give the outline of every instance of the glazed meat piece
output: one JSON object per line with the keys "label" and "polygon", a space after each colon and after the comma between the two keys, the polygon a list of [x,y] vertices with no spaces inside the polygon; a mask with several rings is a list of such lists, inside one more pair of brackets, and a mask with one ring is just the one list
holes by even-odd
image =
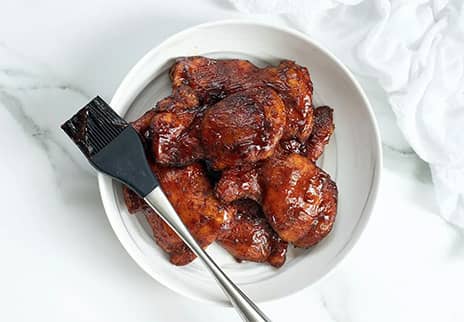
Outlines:
{"label": "glazed meat piece", "polygon": [[333,121],[333,110],[327,106],[322,106],[315,109],[313,128],[310,136],[306,142],[302,143],[295,139],[281,140],[279,148],[281,152],[288,153],[297,153],[306,156],[314,162],[321,156],[324,151],[325,146],[327,145],[335,128]]}
{"label": "glazed meat piece", "polygon": [[138,132],[140,136],[144,138],[150,136],[146,133],[148,132],[152,123],[153,118],[156,113],[155,109],[150,109],[150,110],[146,112],[140,117],[136,120],[130,123],[134,129]]}
{"label": "glazed meat piece", "polygon": [[[215,241],[220,231],[221,226],[231,219],[235,212],[233,207],[222,205],[214,196],[212,188],[206,177],[203,167],[197,163],[181,168],[170,168],[162,167],[157,165],[153,166],[154,171],[157,176],[161,186],[179,216],[192,234],[203,248]],[[196,257],[169,226],[150,209],[146,211],[148,221],[153,229],[154,237],[158,245],[165,251],[170,254],[170,261],[176,265],[186,265]]]}
{"label": "glazed meat piece", "polygon": [[194,260],[196,256],[187,246],[186,244],[182,242],[175,232],[165,223],[163,219],[156,214],[150,207],[145,210],[145,216],[147,221],[152,229],[154,238],[156,242],[165,252],[169,254],[169,259],[172,264],[179,266],[188,264]]}
{"label": "glazed meat piece", "polygon": [[152,119],[152,130],[153,134],[152,141],[152,149],[156,162],[163,165],[180,166],[190,164],[202,158],[203,151],[199,136],[202,109],[196,96],[190,88],[185,86],[181,86],[175,90],[172,95],[158,102],[156,113]]}
{"label": "glazed meat piece", "polygon": [[308,159],[298,154],[289,154],[277,158],[273,158],[264,164],[262,170],[263,200],[262,204],[264,213],[272,227],[284,241],[290,242],[300,247],[310,247],[326,236],[332,228],[336,213],[337,199],[337,189],[335,184],[325,172]]}
{"label": "glazed meat piece", "polygon": [[207,159],[211,161],[213,168],[220,169],[251,163],[268,158],[273,152],[283,134],[286,119],[284,106],[282,101],[275,91],[270,88],[253,88],[230,95],[206,110],[201,126],[201,138]]}
{"label": "glazed meat piece", "polygon": [[272,247],[272,241],[273,231],[262,216],[260,206],[255,202],[248,199],[235,201],[233,205],[237,208],[237,212],[230,224],[225,226],[218,239],[219,244],[223,247],[235,258],[240,261],[245,260],[257,262],[265,262],[271,253]]}
{"label": "glazed meat piece", "polygon": [[215,193],[218,199],[225,203],[229,203],[236,200],[248,198],[260,202],[261,200],[261,187],[258,178],[258,170],[256,164],[250,164],[242,166],[228,169],[223,171],[219,181],[218,182],[215,187]]}
{"label": "glazed meat piece", "polygon": [[134,214],[142,211],[149,207],[142,198],[141,198],[134,192],[129,188],[127,186],[123,186],[122,190],[123,192],[123,196],[127,209],[130,214]]}
{"label": "glazed meat piece", "polygon": [[301,142],[305,141],[311,133],[313,112],[312,101],[313,86],[308,70],[292,61],[283,61],[276,67],[257,68],[249,62],[244,60],[217,60],[204,57],[185,57],[177,60],[171,69],[171,77],[174,88],[186,85],[192,88],[204,103],[215,102],[231,94],[250,88],[268,86],[277,91],[285,103],[287,118],[287,124],[284,134],[284,138],[296,138]]}
{"label": "glazed meat piece", "polygon": [[314,116],[314,123],[312,132],[309,138],[305,144],[305,154],[308,158],[314,162],[320,157],[324,150],[325,145],[327,145],[332,134],[335,128],[333,121],[333,111],[330,107],[326,106],[322,106],[315,109]]}
{"label": "glazed meat piece", "polygon": [[311,79],[307,68],[298,65],[294,62],[285,60],[280,63],[277,67],[268,67],[261,70],[258,76],[263,79],[267,86],[271,87],[279,93],[285,103],[287,115],[287,124],[284,135],[284,139],[296,138],[302,143],[308,138],[312,130],[313,114],[312,98],[313,88]]}
{"label": "glazed meat piece", "polygon": [[191,87],[202,101],[206,104],[214,103],[222,99],[228,95],[254,86],[244,86],[243,81],[260,69],[247,60],[229,59],[225,59],[219,60],[196,56],[197,57],[187,57],[178,59],[171,69],[170,74],[172,82],[174,88],[185,85]]}
{"label": "glazed meat piece", "polygon": [[[195,116],[189,126],[183,130],[178,134],[172,132],[166,135],[158,136],[153,136],[153,148],[155,160],[160,164],[179,167],[187,165],[199,160],[204,156],[204,152],[200,137],[200,128],[202,117],[202,113],[200,110]],[[163,129],[169,131],[169,124],[172,114],[170,113],[163,113],[159,118],[155,118],[154,127],[159,126],[168,126]],[[177,139],[170,141],[166,141],[164,138],[171,135]],[[179,125],[178,130],[183,126]],[[174,132],[177,129],[171,128]]]}
{"label": "glazed meat piece", "polygon": [[231,203],[237,210],[236,214],[231,222],[223,227],[222,231],[218,238],[218,242],[235,258],[240,261],[244,260],[256,262],[269,262],[272,266],[279,267],[283,265],[286,259],[287,243],[281,240],[269,225],[264,217],[260,205],[250,199],[242,199]]}
{"label": "glazed meat piece", "polygon": [[321,170],[321,178],[320,178],[322,187],[321,190],[321,203],[317,210],[317,214],[316,219],[308,233],[300,239],[293,243],[295,246],[305,248],[310,247],[316,244],[326,236],[329,234],[332,229],[335,220],[337,209],[337,185],[330,179],[328,175]]}

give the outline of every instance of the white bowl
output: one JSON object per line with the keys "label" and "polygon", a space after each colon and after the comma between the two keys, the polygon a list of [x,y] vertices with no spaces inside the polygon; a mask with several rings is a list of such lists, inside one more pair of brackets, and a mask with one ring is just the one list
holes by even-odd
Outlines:
{"label": "white bowl", "polygon": [[[334,268],[355,244],[364,228],[370,215],[378,190],[382,160],[379,133],[373,113],[365,94],[350,72],[331,54],[306,36],[296,31],[252,22],[238,21],[225,21],[200,25],[181,32],[171,37],[145,55],[127,75],[113,97],[111,104],[116,111],[131,121],[153,106],[156,101],[170,93],[170,83],[167,73],[175,58],[180,56],[203,55],[216,58],[246,58],[259,65],[276,64],[282,59],[295,60],[298,64],[308,67],[314,84],[316,104],[326,104],[333,107],[336,130],[320,164],[337,182],[339,193],[338,214],[332,233],[316,246],[307,250],[290,248],[286,264],[280,270],[264,264],[249,263],[238,263],[222,249],[216,245],[209,246],[208,251],[229,276],[255,301],[262,302],[281,298],[313,284]],[[229,305],[224,296],[199,260],[183,267],[177,267],[170,264],[165,253],[154,243],[151,232],[142,216],[129,215],[123,201],[120,184],[100,173],[98,180],[104,207],[110,222],[120,241],[131,256],[149,275],[172,290],[191,298],[220,304]]]}

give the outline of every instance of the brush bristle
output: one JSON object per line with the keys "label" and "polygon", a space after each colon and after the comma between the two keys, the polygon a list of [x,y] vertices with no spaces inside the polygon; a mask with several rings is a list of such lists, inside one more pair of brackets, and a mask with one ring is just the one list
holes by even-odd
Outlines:
{"label": "brush bristle", "polygon": [[118,136],[129,124],[117,114],[104,100],[97,96],[80,110],[70,119],[64,123],[61,127],[88,158],[91,157],[100,151]]}

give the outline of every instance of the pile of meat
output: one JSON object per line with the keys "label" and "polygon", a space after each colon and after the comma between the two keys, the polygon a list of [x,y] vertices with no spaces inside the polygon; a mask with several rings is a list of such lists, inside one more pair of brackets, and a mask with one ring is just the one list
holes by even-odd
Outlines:
{"label": "pile of meat", "polygon": [[[279,65],[260,68],[245,60],[217,60],[204,57],[179,58],[171,68],[172,94],[159,102],[132,124],[145,144],[147,156],[163,190],[183,221],[203,248],[216,241],[239,261],[267,262],[278,268],[285,262],[288,243],[305,248],[315,245],[331,231],[337,211],[337,187],[327,174],[315,164],[334,130],[332,108],[325,106],[314,108],[312,101],[313,87],[308,70],[292,61],[282,61]],[[176,265],[186,265],[196,257],[174,232],[139,198],[129,188],[124,188],[124,198],[130,213],[143,212],[152,228],[155,241],[170,257],[170,261]]]}

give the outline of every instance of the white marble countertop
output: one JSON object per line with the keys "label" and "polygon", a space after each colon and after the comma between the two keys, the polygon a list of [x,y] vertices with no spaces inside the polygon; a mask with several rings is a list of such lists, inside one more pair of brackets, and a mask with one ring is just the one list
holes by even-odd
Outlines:
{"label": "white marble countertop", "polygon": [[[0,227],[0,321],[239,321],[233,310],[200,303],[181,297],[154,281],[136,265],[118,242],[104,214],[93,173],[59,130],[59,124],[74,111],[97,93],[109,100],[127,71],[144,53],[171,34],[198,23],[227,18],[243,18],[224,0],[199,1],[194,7],[191,1],[170,1],[84,0],[77,2],[50,0],[35,1],[3,0],[0,12],[0,141],[3,151],[0,160],[2,219]],[[316,285],[283,300],[262,305],[263,310],[276,321],[464,321],[464,310],[461,293],[464,288],[464,232],[447,224],[438,216],[428,167],[416,157],[401,138],[385,99],[374,85],[361,79],[376,110],[384,141],[385,169],[378,202],[367,229],[354,249],[329,277]],[[249,18],[280,24],[286,23],[278,18],[262,16]]]}

